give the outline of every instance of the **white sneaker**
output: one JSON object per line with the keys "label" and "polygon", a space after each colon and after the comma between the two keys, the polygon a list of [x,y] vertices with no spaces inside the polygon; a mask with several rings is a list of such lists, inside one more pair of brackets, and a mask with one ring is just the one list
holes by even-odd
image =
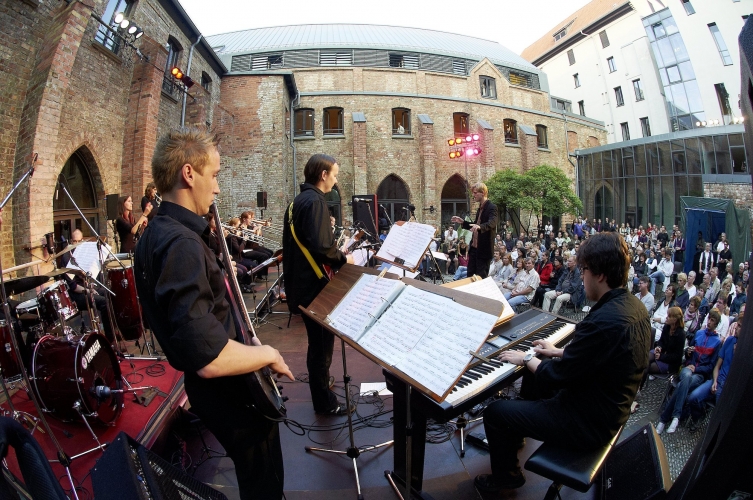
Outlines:
{"label": "white sneaker", "polygon": [[665,423],[660,421],[657,426],[656,428],[657,434],[662,434],[665,428]]}
{"label": "white sneaker", "polygon": [[679,419],[674,417],[670,425],[667,429],[667,434],[671,434],[675,432],[679,424]]}
{"label": "white sneaker", "polygon": [[653,381],[657,378],[655,376],[651,375],[649,375],[648,379],[649,381]]}

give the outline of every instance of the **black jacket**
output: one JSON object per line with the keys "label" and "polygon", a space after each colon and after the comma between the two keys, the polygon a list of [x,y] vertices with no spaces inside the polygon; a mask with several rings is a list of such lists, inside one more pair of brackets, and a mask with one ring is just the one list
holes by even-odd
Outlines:
{"label": "black jacket", "polygon": [[[292,218],[296,236],[300,242],[309,252],[318,268],[322,270],[322,263],[336,270],[346,263],[346,256],[336,248],[336,242],[330,223],[330,213],[322,191],[310,184],[305,183],[301,185],[301,193],[293,200]],[[300,312],[298,305],[308,306],[328,282],[327,277],[317,278],[316,273],[293,237],[289,221],[289,210],[286,209],[283,227],[283,256],[284,278],[288,307],[291,312]]]}
{"label": "black jacket", "polygon": [[473,222],[464,221],[462,227],[469,231],[471,226],[476,220],[480,221],[480,227],[478,231],[478,246],[476,250],[476,255],[479,260],[490,259],[493,257],[494,245],[494,241],[497,232],[498,212],[497,206],[488,199],[477,211],[477,216]]}

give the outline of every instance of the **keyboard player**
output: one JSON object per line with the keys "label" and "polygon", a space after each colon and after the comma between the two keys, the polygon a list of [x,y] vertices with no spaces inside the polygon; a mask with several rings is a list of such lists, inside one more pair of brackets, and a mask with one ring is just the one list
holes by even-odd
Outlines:
{"label": "keyboard player", "polygon": [[577,254],[577,263],[581,270],[587,297],[596,302],[587,317],[577,325],[571,342],[563,349],[557,349],[549,342],[535,341],[535,350],[543,359],[517,351],[503,351],[500,360],[526,367],[532,373],[537,392],[557,391],[551,398],[536,400],[502,400],[491,404],[484,412],[484,426],[490,449],[491,474],[481,474],[474,479],[477,489],[486,493],[521,487],[526,482],[516,457],[526,435],[538,440],[576,449],[598,448],[607,444],[627,420],[644,371],[647,366],[652,337],[648,315],[642,303],[624,289],[629,265],[628,246],[617,233],[604,232],[590,237],[582,243]]}

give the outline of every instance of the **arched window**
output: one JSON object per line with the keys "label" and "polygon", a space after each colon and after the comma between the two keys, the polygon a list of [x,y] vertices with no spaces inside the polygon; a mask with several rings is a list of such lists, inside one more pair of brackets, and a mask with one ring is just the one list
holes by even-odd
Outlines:
{"label": "arched window", "polygon": [[614,201],[612,191],[606,186],[602,186],[596,191],[594,202],[595,212],[593,217],[602,219],[602,220],[614,218]]}
{"label": "arched window", "polygon": [[454,133],[456,137],[458,136],[467,135],[469,132],[469,115],[466,113],[462,113],[458,112],[453,114],[454,128]]}
{"label": "arched window", "polygon": [[325,194],[325,199],[331,216],[335,217],[336,225],[342,225],[341,206],[341,198],[338,187],[334,186],[330,192]]}
{"label": "arched window", "polygon": [[179,66],[181,54],[183,49],[179,42],[170,36],[167,43],[168,55],[166,60],[165,73],[162,86],[162,91],[177,99],[179,92],[177,82],[173,75],[171,73],[172,67]]}
{"label": "arched window", "polygon": [[[399,220],[406,221],[410,219],[410,213],[407,209],[409,202],[409,192],[406,184],[396,175],[390,173],[380,184],[377,190],[377,195],[378,203],[384,206],[390,221],[393,223]],[[379,219],[380,231],[383,227],[385,222],[389,225],[389,221],[382,221],[385,212],[380,211]]]}
{"label": "arched window", "polygon": [[503,124],[505,140],[506,143],[518,144],[517,127],[517,122],[512,119],[504,119]]}
{"label": "arched window", "polygon": [[443,230],[449,225],[451,217],[457,215],[463,218],[468,211],[468,184],[460,175],[454,174],[445,183],[441,193],[441,222]]}
{"label": "arched window", "polygon": [[343,134],[343,108],[335,107],[331,107],[329,108],[324,108],[323,113],[323,133],[326,135],[339,134]]}
{"label": "arched window", "polygon": [[307,136],[314,137],[314,109],[296,109],[295,113],[294,136],[298,137],[301,136]]}
{"label": "arched window", "polygon": [[536,125],[537,140],[537,144],[539,148],[548,148],[547,126],[542,125]]}
{"label": "arched window", "polygon": [[[96,191],[93,184],[89,170],[81,150],[77,150],[66,162],[61,173],[65,180],[65,184],[74,200],[92,226],[101,234],[101,229],[99,225],[99,214]],[[69,240],[71,233],[74,229],[80,229],[85,236],[90,236],[91,232],[88,226],[83,221],[59,183],[55,190],[56,195],[53,201],[53,215],[55,240],[60,241],[62,236]]]}

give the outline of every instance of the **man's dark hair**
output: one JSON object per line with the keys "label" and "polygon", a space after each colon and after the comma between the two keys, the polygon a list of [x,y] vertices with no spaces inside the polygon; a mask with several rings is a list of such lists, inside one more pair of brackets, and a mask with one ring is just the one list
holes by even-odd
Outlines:
{"label": "man's dark hair", "polygon": [[588,268],[591,273],[595,275],[604,274],[609,288],[614,289],[622,286],[626,283],[630,264],[629,251],[627,244],[618,233],[607,232],[597,234],[582,243],[576,256],[578,266]]}
{"label": "man's dark hair", "polygon": [[651,280],[648,276],[644,275],[645,276],[641,276],[639,279],[640,282],[647,283],[647,284],[651,282]]}
{"label": "man's dark hair", "polygon": [[334,164],[337,163],[334,157],[324,154],[315,154],[310,157],[305,166],[304,171],[304,176],[305,182],[314,185],[318,183],[321,178],[321,175],[323,171],[329,172]]}
{"label": "man's dark hair", "polygon": [[564,265],[564,260],[562,256],[561,256],[558,255],[553,258],[560,263],[562,265]]}

